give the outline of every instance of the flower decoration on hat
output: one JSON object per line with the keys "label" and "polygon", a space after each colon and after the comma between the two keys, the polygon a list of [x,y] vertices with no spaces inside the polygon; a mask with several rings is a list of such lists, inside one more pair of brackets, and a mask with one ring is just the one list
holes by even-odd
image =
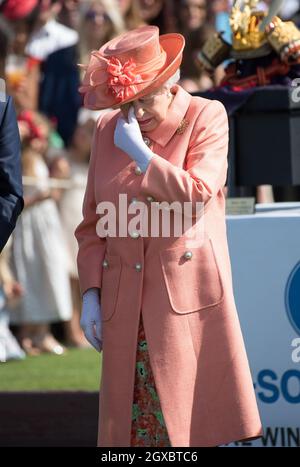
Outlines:
{"label": "flower decoration on hat", "polygon": [[135,84],[143,81],[140,73],[136,73],[136,63],[131,59],[122,64],[120,60],[116,57],[105,58],[97,51],[92,51],[89,65],[81,65],[86,71],[82,84],[78,90],[86,95],[84,97],[84,102],[87,107],[92,107],[96,102],[101,105],[105,102],[109,105],[113,105],[133,96],[136,91]]}
{"label": "flower decoration on hat", "polygon": [[136,92],[135,88],[131,86],[137,83],[143,83],[142,74],[134,74],[137,67],[136,63],[134,62],[132,58],[126,61],[123,65],[117,57],[113,57],[108,60],[107,70],[108,76],[107,84],[112,93],[115,97],[117,102],[122,102],[123,100],[132,96],[132,92]]}

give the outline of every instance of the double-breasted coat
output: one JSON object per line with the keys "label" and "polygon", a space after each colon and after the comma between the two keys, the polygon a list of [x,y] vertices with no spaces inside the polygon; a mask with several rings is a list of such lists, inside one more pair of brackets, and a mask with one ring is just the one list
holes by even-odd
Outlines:
{"label": "double-breasted coat", "polygon": [[[79,248],[77,262],[82,295],[89,287],[99,287],[103,320],[103,353],[101,385],[100,389],[98,446],[130,446],[131,420],[138,328],[140,313],[142,314],[150,361],[163,414],[172,446],[214,446],[238,440],[262,436],[262,429],[248,361],[233,295],[231,268],[226,235],[224,186],[227,174],[228,120],[225,108],[219,101],[192,96],[177,84],[176,93],[165,120],[147,135],[152,143],[153,157],[145,173],[141,172],[135,161],[114,145],[114,131],[120,111],[114,110],[99,116],[94,133],[87,185],[83,205],[83,219],[75,231]],[[196,203],[203,203],[203,240],[195,240],[183,229],[182,235],[151,235],[151,231],[130,230],[130,235],[119,234],[119,228],[127,226],[139,211],[151,223],[151,206],[158,208],[164,202],[189,202],[192,207],[192,223],[196,226]],[[105,201],[116,207],[116,233],[110,230],[106,236],[99,237],[104,216],[98,204]],[[119,213],[120,194],[126,195],[127,203]],[[142,208],[133,215],[130,210],[140,202]],[[127,218],[123,217],[127,208]]]}

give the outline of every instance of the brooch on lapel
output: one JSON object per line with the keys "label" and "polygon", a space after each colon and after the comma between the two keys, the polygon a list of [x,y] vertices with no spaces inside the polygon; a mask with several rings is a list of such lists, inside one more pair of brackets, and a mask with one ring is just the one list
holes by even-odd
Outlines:
{"label": "brooch on lapel", "polygon": [[184,118],[181,122],[179,126],[176,131],[177,134],[183,134],[190,122]]}

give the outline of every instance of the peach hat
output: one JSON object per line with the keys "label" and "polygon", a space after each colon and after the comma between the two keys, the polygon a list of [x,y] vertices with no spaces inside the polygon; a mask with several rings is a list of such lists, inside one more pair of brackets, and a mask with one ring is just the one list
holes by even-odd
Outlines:
{"label": "peach hat", "polygon": [[159,35],[159,28],[155,26],[143,26],[122,34],[105,43],[99,50],[92,51],[88,65],[78,64],[86,70],[82,83],[78,90],[84,97],[84,107],[94,110],[109,108],[115,109],[133,100],[152,92],[158,88],[172,76],[180,66],[182,59],[182,54],[185,44],[185,39],[181,34],[173,33]]}

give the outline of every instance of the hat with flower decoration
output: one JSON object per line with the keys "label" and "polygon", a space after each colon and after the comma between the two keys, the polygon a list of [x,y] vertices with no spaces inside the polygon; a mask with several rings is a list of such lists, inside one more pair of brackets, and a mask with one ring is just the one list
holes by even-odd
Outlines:
{"label": "hat with flower decoration", "polygon": [[92,51],[88,65],[78,64],[86,70],[79,91],[84,97],[84,107],[94,110],[109,108],[114,109],[135,99],[140,98],[158,88],[174,74],[182,62],[182,54],[185,44],[185,39],[181,34],[173,33],[159,35],[159,28],[155,26],[143,26],[122,34],[107,42],[97,51]]}

